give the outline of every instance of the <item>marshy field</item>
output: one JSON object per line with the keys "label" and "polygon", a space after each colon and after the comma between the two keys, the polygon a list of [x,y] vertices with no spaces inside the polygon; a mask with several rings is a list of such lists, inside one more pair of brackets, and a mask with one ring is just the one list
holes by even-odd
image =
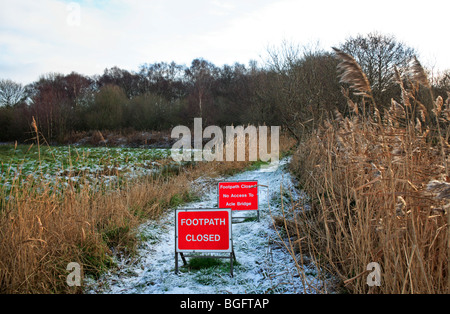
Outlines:
{"label": "marshy field", "polygon": [[45,180],[50,183],[69,180],[76,183],[80,180],[87,180],[92,182],[96,179],[111,180],[122,177],[133,178],[158,171],[163,167],[162,162],[170,156],[170,149],[150,149],[107,147],[46,146],[38,148],[37,145],[0,145],[0,158],[2,162],[0,176],[4,192],[14,184],[22,184],[35,179]]}
{"label": "marshy field", "polygon": [[[66,271],[67,261],[80,262],[87,274],[95,274],[107,268],[111,263],[111,248],[132,250],[133,244],[132,228],[141,218],[156,215],[159,210],[177,204],[190,197],[188,189],[181,179],[172,179],[172,174],[178,172],[182,165],[172,167],[168,158],[168,150],[160,149],[53,146],[22,145],[2,145],[0,148],[2,164],[0,178],[1,184],[0,201],[2,214],[1,233],[3,254],[1,264],[2,292],[48,292],[52,293],[64,291],[65,281],[61,279]],[[133,184],[133,193],[141,193],[146,196],[128,194],[131,188]],[[127,203],[132,199],[138,200],[138,203]]]}

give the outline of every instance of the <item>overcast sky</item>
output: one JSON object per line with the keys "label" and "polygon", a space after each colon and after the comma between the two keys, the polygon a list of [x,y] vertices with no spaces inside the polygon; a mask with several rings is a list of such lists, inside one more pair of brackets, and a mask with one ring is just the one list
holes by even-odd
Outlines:
{"label": "overcast sky", "polygon": [[389,0],[366,1],[358,0],[277,0],[99,0],[64,1],[60,0],[0,0],[0,78],[7,78],[26,84],[37,80],[40,75],[50,72],[67,73],[74,71],[85,75],[102,74],[104,69],[115,66],[136,72],[141,64],[165,61],[189,65],[194,58],[201,57],[219,66],[236,62],[247,64],[251,59],[261,62],[267,47],[280,45],[283,40],[302,45],[315,45],[318,41],[321,48],[329,50],[331,46],[339,45],[348,37],[375,31],[394,36],[399,40],[416,49],[423,64],[436,69],[450,69],[449,12],[450,4],[448,0],[409,1]]}

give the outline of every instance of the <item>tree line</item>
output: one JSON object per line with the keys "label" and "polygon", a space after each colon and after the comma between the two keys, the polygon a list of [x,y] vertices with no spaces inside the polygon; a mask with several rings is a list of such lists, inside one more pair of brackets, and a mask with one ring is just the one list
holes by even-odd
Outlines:
{"label": "tree line", "polygon": [[[348,94],[339,81],[337,70],[338,61],[332,52],[319,49],[308,49],[284,42],[280,47],[268,49],[268,57],[260,66],[255,60],[246,65],[238,63],[219,67],[202,58],[195,59],[189,66],[163,62],[141,65],[136,72],[116,67],[105,69],[102,75],[87,76],[73,72],[67,75],[56,73],[45,74],[35,82],[25,86],[7,79],[0,80],[0,141],[23,141],[32,138],[31,122],[34,118],[43,136],[50,142],[64,143],[73,133],[94,130],[103,130],[127,132],[147,130],[168,130],[177,125],[191,125],[194,117],[202,117],[204,125],[282,125],[299,140],[306,131],[313,129],[315,125],[332,114],[336,108],[345,114]],[[397,41],[395,37],[376,33],[349,38],[339,46],[341,50],[352,55],[358,62],[370,81],[374,97],[379,104],[389,107],[391,98],[398,98],[400,94],[393,78],[393,66],[405,70],[417,52],[403,43]],[[437,96],[450,86],[450,71],[446,71],[432,82]]]}

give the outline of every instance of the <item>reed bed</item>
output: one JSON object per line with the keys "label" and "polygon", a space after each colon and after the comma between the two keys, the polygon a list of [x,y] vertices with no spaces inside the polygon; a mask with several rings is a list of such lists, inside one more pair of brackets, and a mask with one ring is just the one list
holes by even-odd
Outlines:
{"label": "reed bed", "polygon": [[[351,56],[337,50],[337,56],[344,61],[340,64],[342,83],[347,84],[363,97],[359,103],[353,102],[345,91],[352,114],[345,117],[336,111],[334,121],[327,121],[300,145],[291,162],[291,169],[297,175],[302,186],[310,198],[309,204],[295,203],[286,211],[292,218],[278,217],[277,225],[286,229],[291,239],[289,248],[293,256],[300,251],[309,258],[298,258],[299,272],[306,261],[313,261],[320,271],[319,276],[329,279],[333,277],[338,279],[338,284],[323,288],[323,292],[374,293],[420,293],[433,294],[450,292],[449,262],[450,244],[450,188],[449,165],[450,96],[445,100],[440,96],[435,98],[422,67],[416,59],[409,70],[402,78],[396,68],[396,77],[401,93],[398,101],[392,100],[391,105],[382,112],[374,102],[364,74]],[[373,268],[367,266],[371,263],[379,263],[381,285],[367,285],[373,278]]]}

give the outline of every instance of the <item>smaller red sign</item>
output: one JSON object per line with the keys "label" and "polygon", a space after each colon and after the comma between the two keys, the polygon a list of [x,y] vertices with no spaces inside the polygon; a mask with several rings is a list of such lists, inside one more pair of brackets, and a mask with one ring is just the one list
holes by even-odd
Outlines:
{"label": "smaller red sign", "polygon": [[177,252],[232,252],[231,209],[185,209],[176,211],[176,248]]}
{"label": "smaller red sign", "polygon": [[219,208],[230,208],[234,211],[249,210],[258,210],[258,181],[241,181],[239,182],[220,182],[218,186],[219,201],[218,202]]}

